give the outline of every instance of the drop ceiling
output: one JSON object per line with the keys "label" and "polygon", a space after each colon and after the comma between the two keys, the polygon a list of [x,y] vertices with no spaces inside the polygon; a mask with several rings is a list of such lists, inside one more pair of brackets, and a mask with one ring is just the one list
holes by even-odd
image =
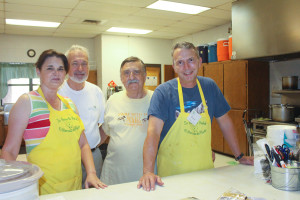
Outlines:
{"label": "drop ceiling", "polygon": [[[137,36],[136,34],[131,34],[109,33],[105,31],[112,27],[119,27],[141,29],[154,30],[151,33],[139,36],[152,38],[173,39],[202,31],[226,24],[231,23],[231,5],[234,0],[172,0],[175,2],[185,3],[213,8],[200,14],[192,15],[151,9],[145,8],[157,0],[0,0],[0,34],[12,34],[42,36],[92,38],[100,34],[107,34]],[[45,28],[11,25],[5,25],[5,18],[58,22],[62,24],[56,28]],[[98,24],[89,23],[85,23],[84,20],[93,20],[98,21]]]}

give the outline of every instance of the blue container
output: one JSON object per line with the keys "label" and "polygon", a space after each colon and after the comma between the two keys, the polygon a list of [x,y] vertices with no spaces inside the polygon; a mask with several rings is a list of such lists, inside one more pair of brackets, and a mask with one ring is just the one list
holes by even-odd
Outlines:
{"label": "blue container", "polygon": [[199,54],[199,55],[202,59],[202,63],[208,63],[208,45],[200,45],[197,47]]}
{"label": "blue container", "polygon": [[209,43],[208,46],[208,63],[212,62],[216,62],[218,61],[217,56],[217,43],[215,42],[211,43]]}

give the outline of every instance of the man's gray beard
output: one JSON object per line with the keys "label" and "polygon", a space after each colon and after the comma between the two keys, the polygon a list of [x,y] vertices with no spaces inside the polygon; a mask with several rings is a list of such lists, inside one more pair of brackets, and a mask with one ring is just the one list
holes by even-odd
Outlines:
{"label": "man's gray beard", "polygon": [[69,76],[69,78],[73,81],[77,83],[81,83],[85,82],[88,78],[88,76],[86,76],[82,79],[80,79],[80,80],[73,76]]}

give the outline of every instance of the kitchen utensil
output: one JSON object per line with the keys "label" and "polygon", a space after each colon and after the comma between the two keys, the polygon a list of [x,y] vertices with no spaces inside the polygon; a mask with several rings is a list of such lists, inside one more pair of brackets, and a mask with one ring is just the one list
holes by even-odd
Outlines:
{"label": "kitchen utensil", "polygon": [[271,116],[272,120],[282,122],[289,122],[294,120],[295,116],[295,107],[290,105],[284,104],[272,104],[274,105],[269,105],[270,111]]}
{"label": "kitchen utensil", "polygon": [[274,166],[271,166],[271,172],[272,182],[272,186],[277,189],[289,191],[299,191],[300,189],[300,168],[282,168]]}
{"label": "kitchen utensil", "polygon": [[273,161],[273,158],[271,154],[271,151],[268,144],[265,144],[266,151],[269,158],[269,160],[272,164]]}
{"label": "kitchen utensil", "polygon": [[285,90],[297,90],[298,88],[298,76],[285,76],[283,77],[282,78],[282,89]]}

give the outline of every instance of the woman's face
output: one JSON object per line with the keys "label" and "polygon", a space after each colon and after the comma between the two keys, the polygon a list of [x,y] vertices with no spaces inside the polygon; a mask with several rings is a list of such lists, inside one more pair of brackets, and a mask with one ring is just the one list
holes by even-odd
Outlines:
{"label": "woman's face", "polygon": [[39,75],[41,84],[42,85],[52,89],[58,89],[62,84],[65,78],[66,74],[66,73],[62,59],[54,56],[52,57],[48,57],[43,64],[40,71],[37,67],[37,74]]}

